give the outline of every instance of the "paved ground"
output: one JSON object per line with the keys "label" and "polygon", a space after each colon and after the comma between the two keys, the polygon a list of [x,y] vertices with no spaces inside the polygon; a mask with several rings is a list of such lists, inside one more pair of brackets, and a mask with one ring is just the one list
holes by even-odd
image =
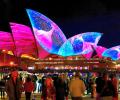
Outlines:
{"label": "paved ground", "polygon": [[[84,96],[83,100],[95,100],[95,98],[90,98],[90,95],[85,95],[87,96]],[[40,97],[40,95],[38,94],[34,94],[35,99],[33,100],[41,100]],[[21,100],[25,100],[25,96],[23,92]],[[3,98],[5,99],[0,99],[1,100],[7,100],[7,97]],[[119,99],[117,100],[120,100],[120,93],[119,95]],[[71,100],[70,97],[69,100]],[[33,95],[32,94],[32,96],[33,96]]]}

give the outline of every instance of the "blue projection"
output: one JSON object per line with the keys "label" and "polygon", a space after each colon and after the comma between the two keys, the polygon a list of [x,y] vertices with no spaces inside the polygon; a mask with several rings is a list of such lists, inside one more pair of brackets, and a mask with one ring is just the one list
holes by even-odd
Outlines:
{"label": "blue projection", "polygon": [[58,53],[60,55],[65,56],[69,56],[82,54],[86,54],[92,51],[92,49],[91,44],[87,43],[82,40],[81,34],[77,34],[79,35],[75,35],[75,36],[68,39],[61,47]]}
{"label": "blue projection", "polygon": [[91,52],[92,48],[91,49],[91,45],[97,45],[97,44],[99,40],[102,35],[102,33],[96,32],[90,32],[82,33],[72,37],[71,38],[67,40],[64,34],[58,26],[52,21],[48,18],[42,14],[33,10],[28,9],[26,10],[31,22],[35,37],[38,44],[44,49],[48,52],[52,54],[55,54],[63,56],[69,56],[82,54],[86,54],[90,52]]}
{"label": "blue projection", "polygon": [[66,41],[59,50],[58,55],[65,56],[70,56],[75,55],[74,52],[73,46],[72,45],[70,41]]}
{"label": "blue projection", "polygon": [[106,50],[102,53],[102,56],[106,57],[110,57],[112,60],[116,60],[120,59],[120,46],[116,46],[111,48],[110,48]]}
{"label": "blue projection", "polygon": [[98,42],[103,34],[98,32],[85,32],[87,33],[82,33],[82,38],[84,42],[89,42],[90,44],[97,45]]}
{"label": "blue projection", "polygon": [[66,40],[67,40],[65,36],[59,27],[52,21],[48,18],[42,14],[33,10],[27,9],[27,13],[30,19],[30,23],[31,22],[35,37],[39,45],[43,47],[46,51],[52,54],[58,54],[59,49]]}

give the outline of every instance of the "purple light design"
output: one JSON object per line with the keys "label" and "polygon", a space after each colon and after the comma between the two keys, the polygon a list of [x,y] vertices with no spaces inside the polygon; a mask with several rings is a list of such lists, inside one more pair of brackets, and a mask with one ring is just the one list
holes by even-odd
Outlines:
{"label": "purple light design", "polygon": [[117,46],[110,48],[106,50],[102,53],[102,56],[107,57],[109,57],[113,60],[119,60],[120,58],[120,45],[118,46]]}
{"label": "purple light design", "polygon": [[13,40],[11,34],[12,33],[1,31],[0,32],[0,48],[1,50],[5,49],[3,50],[14,51],[15,50]]}
{"label": "purple light design", "polygon": [[42,47],[43,48],[47,51],[52,54],[58,54],[59,49],[66,40],[67,40],[65,36],[59,27],[52,21],[48,18],[42,14],[33,10],[27,9],[27,12],[30,19],[30,21],[32,25],[35,37],[37,41]]}

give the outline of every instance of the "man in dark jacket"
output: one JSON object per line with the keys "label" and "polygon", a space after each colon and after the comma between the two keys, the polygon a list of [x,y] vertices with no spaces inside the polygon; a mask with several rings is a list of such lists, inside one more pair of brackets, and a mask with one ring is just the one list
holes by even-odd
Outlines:
{"label": "man in dark jacket", "polygon": [[18,77],[18,71],[12,71],[11,74],[11,76],[9,80],[7,81],[5,86],[7,95],[9,100],[20,100],[22,91],[20,90],[22,90],[22,86],[21,81]]}

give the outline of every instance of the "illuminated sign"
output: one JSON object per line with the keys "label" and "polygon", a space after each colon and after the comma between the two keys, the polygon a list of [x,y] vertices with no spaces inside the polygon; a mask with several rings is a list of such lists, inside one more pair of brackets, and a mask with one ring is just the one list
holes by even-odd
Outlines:
{"label": "illuminated sign", "polygon": [[41,60],[37,62],[35,62],[35,64],[45,66],[52,66],[63,65],[61,66],[65,65],[76,66],[95,66],[93,65],[101,66],[106,67],[104,66],[109,66],[113,65],[112,62],[103,61],[99,60],[95,60],[94,58],[94,60],[92,59],[90,60],[81,59],[77,60]]}

